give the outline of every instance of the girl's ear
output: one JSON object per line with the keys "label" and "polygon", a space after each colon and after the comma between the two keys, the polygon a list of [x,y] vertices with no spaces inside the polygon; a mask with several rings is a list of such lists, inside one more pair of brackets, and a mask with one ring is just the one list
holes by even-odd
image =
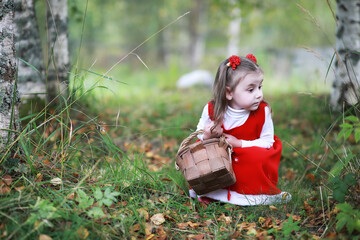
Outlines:
{"label": "girl's ear", "polygon": [[229,87],[226,87],[226,99],[229,101],[231,101],[233,97],[232,94],[232,92]]}

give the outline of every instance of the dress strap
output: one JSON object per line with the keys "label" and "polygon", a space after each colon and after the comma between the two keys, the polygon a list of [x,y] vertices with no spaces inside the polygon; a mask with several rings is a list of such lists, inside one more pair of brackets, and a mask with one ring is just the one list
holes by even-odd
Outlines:
{"label": "dress strap", "polygon": [[214,121],[214,110],[215,100],[211,100],[208,104],[208,113],[210,120]]}

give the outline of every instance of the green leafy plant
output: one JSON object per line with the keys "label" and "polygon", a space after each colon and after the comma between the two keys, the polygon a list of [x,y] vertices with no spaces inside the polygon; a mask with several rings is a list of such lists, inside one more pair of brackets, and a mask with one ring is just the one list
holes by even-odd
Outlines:
{"label": "green leafy plant", "polygon": [[120,193],[115,191],[113,191],[109,188],[106,188],[104,192],[99,188],[96,188],[94,192],[94,196],[96,199],[99,205],[100,206],[104,205],[103,204],[109,207],[115,202],[118,200],[115,197],[120,195]]}
{"label": "green leafy plant", "polygon": [[341,178],[338,176],[334,177],[330,182],[332,184],[333,196],[338,202],[342,203],[344,202],[346,197],[349,193],[349,187],[356,184],[355,174],[353,173],[348,173],[342,178]]}
{"label": "green leafy plant", "polygon": [[284,222],[282,229],[283,231],[284,236],[288,236],[294,231],[298,231],[300,230],[299,221],[295,221],[295,223],[292,217],[291,215],[288,219],[288,221]]}
{"label": "green leafy plant", "polygon": [[336,204],[336,208],[340,210],[336,217],[337,222],[336,225],[336,232],[340,232],[345,226],[349,234],[352,234],[354,230],[356,230],[360,232],[360,210],[356,209],[353,209],[353,208],[350,204],[346,203]]}
{"label": "green leafy plant", "polygon": [[[105,216],[105,214],[102,208],[103,205],[109,207],[118,200],[115,197],[120,195],[120,193],[116,191],[112,191],[111,187],[106,188],[104,192],[100,187],[95,187],[97,188],[93,189],[93,194],[94,198],[91,197],[86,194],[83,190],[79,189],[77,190],[78,195],[77,200],[79,204],[79,207],[85,211],[89,217],[97,218],[101,218]],[[95,199],[98,206],[94,206],[92,205],[95,203]]]}
{"label": "green leafy plant", "polygon": [[345,122],[340,125],[341,130],[339,133],[338,138],[345,137],[343,138],[348,139],[352,133],[354,133],[355,141],[358,142],[360,141],[360,122],[359,118],[356,117],[351,115],[344,118]]}
{"label": "green leafy plant", "polygon": [[89,197],[83,190],[79,189],[77,191],[77,200],[79,204],[79,207],[83,209],[84,210],[92,206],[94,202],[94,199]]}
{"label": "green leafy plant", "polygon": [[34,224],[38,222],[42,222],[51,227],[53,227],[53,226],[50,221],[52,219],[58,218],[61,216],[57,213],[57,209],[58,208],[54,207],[53,203],[46,199],[45,200],[38,197],[36,202],[34,206],[33,204],[31,207],[33,211],[32,213],[31,211],[30,217],[27,219],[26,224],[34,225]]}

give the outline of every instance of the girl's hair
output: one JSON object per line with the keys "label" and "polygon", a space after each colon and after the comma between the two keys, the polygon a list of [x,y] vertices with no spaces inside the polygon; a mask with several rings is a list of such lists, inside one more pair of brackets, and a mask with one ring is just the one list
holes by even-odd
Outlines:
{"label": "girl's hair", "polygon": [[242,80],[250,73],[256,72],[257,73],[263,73],[262,68],[258,64],[253,61],[249,59],[244,57],[240,57],[241,63],[234,69],[231,67],[227,66],[229,59],[224,60],[220,65],[217,72],[213,88],[213,93],[215,102],[214,107],[213,118],[215,122],[215,126],[221,123],[228,105],[228,101],[226,97],[226,88],[228,87],[230,91],[233,91],[240,81]]}

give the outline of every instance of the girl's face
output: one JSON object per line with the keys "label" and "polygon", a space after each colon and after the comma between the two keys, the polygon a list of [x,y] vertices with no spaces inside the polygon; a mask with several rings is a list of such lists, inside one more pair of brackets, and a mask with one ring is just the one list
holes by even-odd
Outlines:
{"label": "girl's face", "polygon": [[242,79],[232,91],[227,87],[226,93],[226,97],[228,101],[230,107],[239,110],[244,109],[250,111],[256,111],[260,104],[263,99],[262,85],[263,81],[263,73],[259,72],[253,72],[246,75],[244,79]]}

